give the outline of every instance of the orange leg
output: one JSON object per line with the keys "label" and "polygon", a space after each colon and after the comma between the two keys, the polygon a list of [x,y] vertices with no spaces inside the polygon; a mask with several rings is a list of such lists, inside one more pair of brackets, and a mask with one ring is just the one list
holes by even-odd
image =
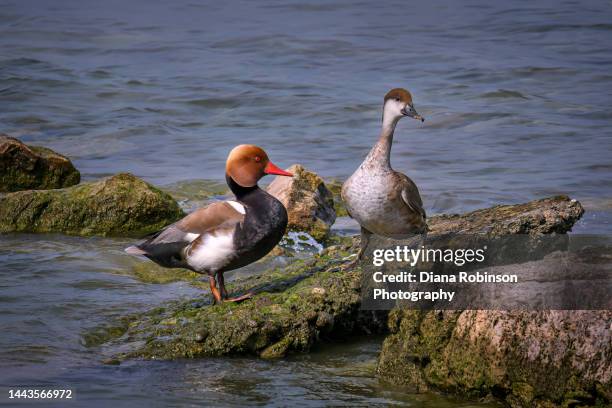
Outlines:
{"label": "orange leg", "polygon": [[221,294],[219,290],[216,286],[216,281],[213,275],[209,277],[210,288],[215,301],[215,303],[220,303],[222,302],[222,298]]}
{"label": "orange leg", "polygon": [[223,273],[218,273],[220,274],[217,274],[219,282],[221,293],[224,302],[239,302],[250,298],[253,297],[253,293],[249,292],[240,296],[232,298],[228,298],[228,294],[226,289],[225,286]]}
{"label": "orange leg", "polygon": [[218,279],[220,289],[222,298],[225,299],[229,296],[228,295],[226,288],[225,289],[224,276],[222,272],[216,275]]}

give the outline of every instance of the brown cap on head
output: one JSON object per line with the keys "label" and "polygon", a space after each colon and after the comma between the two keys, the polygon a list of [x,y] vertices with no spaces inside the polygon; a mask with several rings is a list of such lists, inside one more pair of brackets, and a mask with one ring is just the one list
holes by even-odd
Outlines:
{"label": "brown cap on head", "polygon": [[262,177],[267,174],[274,174],[288,176],[292,176],[292,174],[284,171],[273,164],[269,159],[265,151],[259,147],[254,145],[238,145],[229,154],[226,163],[226,174],[230,176],[238,185],[245,187],[254,187]]}
{"label": "brown cap on head", "polygon": [[384,102],[385,102],[390,99],[394,99],[408,104],[412,104],[412,97],[410,93],[406,89],[400,88],[396,88],[391,90],[385,95]]}

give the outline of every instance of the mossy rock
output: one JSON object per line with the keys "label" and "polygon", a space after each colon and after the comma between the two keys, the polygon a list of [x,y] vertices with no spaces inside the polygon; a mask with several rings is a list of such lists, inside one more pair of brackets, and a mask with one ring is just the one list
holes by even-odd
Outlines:
{"label": "mossy rock", "polygon": [[390,383],[409,387],[417,391],[437,390],[479,399],[493,395],[513,407],[577,406],[605,406],[609,403],[612,386],[610,367],[612,352],[612,339],[609,328],[612,323],[612,312],[603,310],[581,311],[496,311],[492,310],[438,311],[394,310],[389,317],[390,335],[385,339],[377,370],[380,377]]}
{"label": "mossy rock", "polygon": [[80,174],[69,159],[47,148],[35,146],[29,146],[16,139],[0,133],[0,192],[11,192],[32,189],[55,189],[67,187],[78,184],[80,180]]}
{"label": "mossy rock", "polygon": [[294,164],[287,169],[294,177],[277,176],[268,187],[266,191],[281,201],[288,211],[288,231],[305,232],[320,242],[326,239],[336,218],[332,193],[328,189],[321,177],[298,164]]}
{"label": "mossy rock", "polygon": [[[402,310],[396,309],[389,314],[388,326],[391,333],[384,341],[377,368],[378,376],[385,382],[410,388],[415,391],[436,390],[479,399],[494,397],[513,407],[594,406],[608,406],[612,392],[612,336],[609,329],[612,324],[612,312],[604,310],[564,311],[539,311],[459,310],[434,311]],[[457,231],[463,234],[485,234],[492,237],[511,234],[565,234],[584,213],[580,203],[565,196],[555,196],[522,204],[497,206],[460,215],[445,215],[432,217],[429,221],[430,238]]]}
{"label": "mossy rock", "polygon": [[227,286],[230,291],[236,293],[252,290],[257,294],[251,299],[239,304],[228,303],[212,306],[209,294],[200,299],[173,302],[140,315],[134,315],[124,318],[122,322],[128,321],[126,332],[114,330],[115,325],[96,329],[83,337],[100,339],[106,350],[124,350],[131,345],[135,345],[131,350],[107,357],[114,361],[133,358],[156,359],[169,359],[248,354],[259,356],[263,358],[276,358],[284,356],[288,353],[308,351],[314,344],[323,339],[345,338],[357,333],[370,333],[385,330],[385,320],[381,312],[360,311],[360,290],[361,270],[342,272],[339,267],[342,258],[348,254],[352,240],[346,239],[347,244],[334,249],[334,257],[329,256],[329,251],[310,260],[297,260],[286,268],[269,270],[259,275],[238,280]]}
{"label": "mossy rock", "polygon": [[332,193],[335,212],[337,217],[344,217],[349,216],[345,205],[341,197],[341,191],[343,182],[337,179],[328,179],[325,183],[330,192]]}
{"label": "mossy rock", "polygon": [[141,236],[154,232],[184,216],[183,212],[172,197],[131,174],[122,173],[98,181],[61,189],[47,190],[31,190],[10,193],[0,196],[0,232],[58,232],[76,235],[127,236]]}

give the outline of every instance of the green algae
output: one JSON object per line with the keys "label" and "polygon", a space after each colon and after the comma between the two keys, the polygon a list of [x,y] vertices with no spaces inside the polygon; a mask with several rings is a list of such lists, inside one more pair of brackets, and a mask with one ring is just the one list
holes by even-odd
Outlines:
{"label": "green algae", "polygon": [[[580,373],[583,366],[588,367],[590,363],[579,356],[579,366],[572,364],[572,357],[577,351],[573,346],[563,351],[554,346],[549,349],[541,346],[552,339],[561,338],[565,335],[561,330],[539,334],[543,337],[538,353],[526,358],[525,343],[533,345],[534,327],[547,327],[548,315],[541,312],[481,312],[476,316],[475,311],[419,311],[395,310],[389,314],[389,335],[384,341],[377,369],[379,377],[389,384],[406,386],[417,392],[436,390],[460,395],[474,399],[484,399],[494,397],[513,407],[582,406],[603,406],[609,402],[610,384],[604,385]],[[480,336],[477,329],[487,318],[486,313],[495,313],[499,321],[507,320],[508,324],[493,347],[488,333]],[[564,358],[558,359],[556,353],[564,353]],[[466,327],[466,321],[472,323]]]}
{"label": "green algae", "polygon": [[337,179],[328,179],[326,182],[326,186],[331,193],[333,197],[333,204],[337,217],[345,217],[349,215],[343,201],[341,197],[341,191],[343,182]]}
{"label": "green algae", "polygon": [[130,274],[140,281],[146,283],[163,284],[180,281],[194,282],[194,283],[201,279],[202,275],[186,269],[174,268],[165,268],[151,262],[141,262],[133,266]]}

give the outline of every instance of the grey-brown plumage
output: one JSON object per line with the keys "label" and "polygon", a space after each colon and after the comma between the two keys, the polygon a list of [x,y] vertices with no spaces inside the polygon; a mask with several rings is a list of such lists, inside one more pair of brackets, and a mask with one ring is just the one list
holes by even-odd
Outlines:
{"label": "grey-brown plumage", "polygon": [[390,154],[396,123],[404,116],[409,116],[420,120],[424,120],[414,109],[411,96],[405,89],[395,89],[386,94],[383,110],[383,123],[380,137],[364,161],[351,177],[343,184],[341,194],[350,216],[360,223],[362,230],[362,249],[364,248],[371,233],[394,238],[403,238],[415,234],[421,234],[427,232],[426,215],[418,189],[414,182],[404,174],[393,169],[390,163]]}

